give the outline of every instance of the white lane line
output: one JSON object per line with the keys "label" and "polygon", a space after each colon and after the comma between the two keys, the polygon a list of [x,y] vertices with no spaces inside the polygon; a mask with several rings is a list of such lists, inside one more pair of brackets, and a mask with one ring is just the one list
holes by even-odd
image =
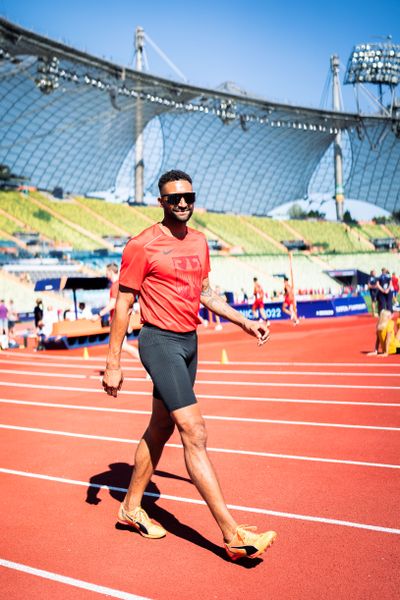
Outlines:
{"label": "white lane line", "polygon": [[[196,379],[196,385],[217,385],[240,386],[255,386],[262,387],[260,386],[273,387],[294,387],[317,388],[342,389],[368,389],[400,390],[400,386],[360,385],[330,384],[300,383],[296,382],[292,383],[284,382],[285,383],[275,382],[254,382],[232,381],[210,380]],[[143,381],[143,379],[131,377],[125,377],[124,381],[131,381],[135,382],[139,381]],[[89,376],[88,379],[99,379],[95,376]]]}
{"label": "white lane line", "polygon": [[[292,519],[322,523],[368,530],[400,535],[400,529],[336,519],[327,518],[272,510],[268,509],[228,504],[229,509]],[[0,468],[1,473],[34,478],[61,483],[69,484],[113,491],[126,492],[127,488],[122,488],[97,484],[76,480],[44,475],[22,471]],[[202,500],[156,493],[145,492],[145,495],[156,498],[205,506],[205,502]]]}
{"label": "white lane line", "polygon": [[[367,368],[371,367],[394,368],[398,366],[396,363],[391,363],[380,361],[378,363],[370,362],[360,363],[338,362],[310,362],[288,361],[229,361],[229,364],[236,365],[275,366],[311,366],[334,367],[338,366],[345,367],[363,367]],[[12,356],[13,358],[21,356],[31,358],[34,356],[36,360],[60,360],[77,361],[79,364],[82,360],[82,356],[68,356],[66,355],[58,356],[43,354],[38,354],[26,353],[18,351],[3,351],[2,355]],[[198,364],[206,364],[215,365],[222,364],[217,360],[213,361],[209,360],[200,360]],[[104,356],[90,357],[84,360],[93,361],[106,360],[106,352]],[[128,358],[124,358],[124,363],[134,363],[138,364],[137,360]]]}
{"label": "white lane line", "polygon": [[[219,448],[207,447],[208,451],[212,452],[247,456],[251,456],[286,459],[293,460],[298,460],[339,464],[346,464],[358,466],[399,469],[400,465],[370,462],[335,459],[282,454],[254,451]],[[0,429],[4,429],[63,436],[84,439],[92,439],[102,441],[108,441],[120,443],[138,444],[139,440],[133,439],[119,438],[107,436],[101,436],[90,434],[84,434],[61,431],[27,427],[4,425],[0,424]],[[178,449],[183,449],[181,444],[167,443],[166,447]]]}
{"label": "white lane line", "polygon": [[[216,415],[210,415],[204,414],[203,417],[208,420],[214,420],[238,422],[248,423],[271,424],[289,424],[302,425],[349,428],[396,431],[400,431],[400,427],[377,426],[365,425],[344,424],[317,422],[300,421],[268,419],[264,418],[239,417]],[[5,403],[19,405],[29,405],[38,407],[58,408],[74,410],[81,410],[105,412],[120,413],[142,415],[151,415],[151,410],[124,409],[79,405],[75,405],[56,403],[50,403],[42,402],[0,399],[0,403]]]}
{"label": "white lane line", "polygon": [[[196,385],[218,385],[241,386],[256,386],[279,387],[294,387],[348,389],[373,389],[396,390],[400,390],[400,386],[359,385],[331,384],[299,383],[297,382],[293,383],[283,382],[285,383],[271,382],[252,382],[234,381],[206,380],[196,379]],[[82,375],[32,371],[23,371],[7,369],[1,373],[17,375],[27,375],[35,377],[69,378],[98,380],[100,376],[94,375]],[[141,382],[147,381],[142,377],[125,377],[124,381]]]}
{"label": "white lane line", "polygon": [[15,370],[9,369],[1,369],[1,373],[5,374],[22,375],[37,376],[44,377],[61,378],[86,379],[90,377],[86,375],[76,374],[71,373],[69,374],[56,373],[52,372],[34,371]]}
{"label": "white lane line", "polygon": [[144,597],[103,586],[84,581],[41,569],[36,568],[23,564],[10,561],[0,558],[0,566],[47,579],[60,583],[98,593],[107,596],[124,600],[150,600]]}
{"label": "white lane line", "polygon": [[[243,375],[283,375],[294,376],[298,375],[303,376],[323,376],[346,377],[400,377],[400,369],[398,373],[382,373],[360,372],[326,371],[321,371],[265,370],[248,370],[228,369],[224,368],[218,369],[205,369],[199,368],[197,372],[200,373]],[[39,367],[48,366],[69,369],[82,369],[93,370],[98,369],[99,371],[104,370],[106,364],[97,365],[79,364],[47,362],[41,361]],[[0,363],[31,366],[38,367],[38,361],[17,361],[9,359],[3,362],[0,358]],[[133,371],[144,372],[144,368],[141,366],[134,367],[125,365],[122,367],[124,371]]]}
{"label": "white lane line", "polygon": [[[302,404],[341,405],[364,406],[400,407],[400,403],[367,402],[357,401],[314,400],[304,399],[276,398],[265,397],[247,396],[215,395],[201,394],[196,393],[196,397],[200,399],[233,400],[233,401],[287,403]],[[86,388],[80,387],[60,386],[18,383],[14,382],[0,382],[0,386],[7,387],[27,388],[45,390],[52,390],[74,392],[97,393],[105,395],[104,389],[100,388]],[[150,397],[150,391],[121,390],[118,394],[125,395]]]}

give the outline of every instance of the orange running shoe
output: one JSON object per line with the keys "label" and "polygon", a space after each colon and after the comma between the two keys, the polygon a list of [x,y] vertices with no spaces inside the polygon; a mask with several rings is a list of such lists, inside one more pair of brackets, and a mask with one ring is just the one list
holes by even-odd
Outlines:
{"label": "orange running shoe", "polygon": [[118,514],[118,522],[125,525],[129,525],[133,527],[144,537],[154,539],[163,538],[167,532],[162,526],[153,521],[141,507],[138,507],[132,511],[127,511],[121,503]]}
{"label": "orange running shoe", "polygon": [[255,533],[256,527],[245,525],[241,525],[237,527],[234,537],[233,537],[230,543],[224,543],[225,549],[230,558],[234,561],[244,557],[255,558],[262,554],[274,541],[277,537],[277,533],[273,531],[269,531],[262,533]]}

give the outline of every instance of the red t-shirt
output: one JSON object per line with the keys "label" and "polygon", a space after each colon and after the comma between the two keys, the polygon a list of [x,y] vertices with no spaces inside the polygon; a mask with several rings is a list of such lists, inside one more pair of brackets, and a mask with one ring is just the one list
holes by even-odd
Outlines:
{"label": "red t-shirt", "polygon": [[264,297],[264,293],[263,289],[260,284],[256,283],[254,289],[254,296],[256,301],[259,300],[259,301],[261,300],[262,301]]}
{"label": "red t-shirt", "polygon": [[397,277],[396,276],[392,276],[392,283],[394,291],[397,292],[399,291],[399,281]]}
{"label": "red t-shirt", "polygon": [[205,235],[189,227],[186,237],[181,240],[166,234],[156,223],[128,241],[123,253],[119,281],[120,285],[139,291],[139,299],[142,322],[151,324],[166,330],[181,332],[193,331],[199,322],[198,313],[203,279],[207,277],[210,270],[209,251]]}

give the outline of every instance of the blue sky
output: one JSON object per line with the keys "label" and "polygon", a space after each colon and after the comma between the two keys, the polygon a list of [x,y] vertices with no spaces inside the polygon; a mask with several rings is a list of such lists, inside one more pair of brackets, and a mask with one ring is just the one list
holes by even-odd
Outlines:
{"label": "blue sky", "polygon": [[[190,83],[214,88],[225,81],[233,81],[250,92],[263,97],[303,105],[319,106],[328,71],[330,54],[336,53],[340,56],[344,69],[353,45],[365,41],[376,41],[389,34],[400,44],[400,0],[336,0],[331,3],[313,0],[276,2],[276,0],[200,0],[193,2],[178,0],[159,0],[135,2],[131,0],[57,0],[0,0],[1,15],[30,29],[125,65],[132,59],[133,34],[136,26],[140,25],[186,76]],[[162,63],[150,47],[148,53],[151,71],[169,77],[176,77],[169,67]],[[352,91],[348,87],[344,91],[346,108],[352,108]]]}
{"label": "blue sky", "polygon": [[[0,0],[0,15],[34,31],[123,65],[132,64],[134,30],[139,24],[185,75],[191,84],[214,88],[226,81],[234,82],[252,94],[266,98],[301,105],[319,107],[328,72],[330,55],[337,53],[342,61],[342,77],[353,46],[358,43],[379,41],[391,34],[394,42],[400,43],[400,0],[336,0],[330,3],[320,0],[286,1],[266,0],[198,0],[194,2],[179,0],[141,0],[67,0]],[[162,61],[152,49],[148,48],[150,72],[175,79],[177,75]],[[352,215],[367,218],[383,213],[378,208],[363,203],[361,211],[351,205]],[[354,110],[352,87],[345,86],[343,90],[345,109]],[[329,217],[334,218],[334,205],[325,208]]]}

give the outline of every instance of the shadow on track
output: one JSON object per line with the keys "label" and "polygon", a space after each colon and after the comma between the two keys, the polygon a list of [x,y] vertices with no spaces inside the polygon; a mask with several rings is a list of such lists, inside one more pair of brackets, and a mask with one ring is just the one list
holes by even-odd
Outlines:
{"label": "shadow on track", "polygon": [[[243,559],[234,563],[228,558],[223,547],[215,544],[207,539],[191,527],[181,522],[170,512],[158,505],[157,501],[160,496],[160,491],[155,482],[151,481],[145,491],[153,496],[143,496],[143,507],[149,514],[153,518],[165,527],[169,533],[193,543],[213,553],[225,561],[247,569],[253,568],[263,561],[259,559]],[[101,487],[108,487],[111,497],[122,503],[133,472],[133,466],[126,463],[111,463],[107,471],[93,475],[90,479],[87,491],[86,502],[93,505],[99,504],[101,500],[98,496]],[[163,471],[156,470],[154,475],[185,481],[193,485],[190,479]],[[137,533],[134,528],[117,523],[115,527],[119,530],[126,530]]]}

